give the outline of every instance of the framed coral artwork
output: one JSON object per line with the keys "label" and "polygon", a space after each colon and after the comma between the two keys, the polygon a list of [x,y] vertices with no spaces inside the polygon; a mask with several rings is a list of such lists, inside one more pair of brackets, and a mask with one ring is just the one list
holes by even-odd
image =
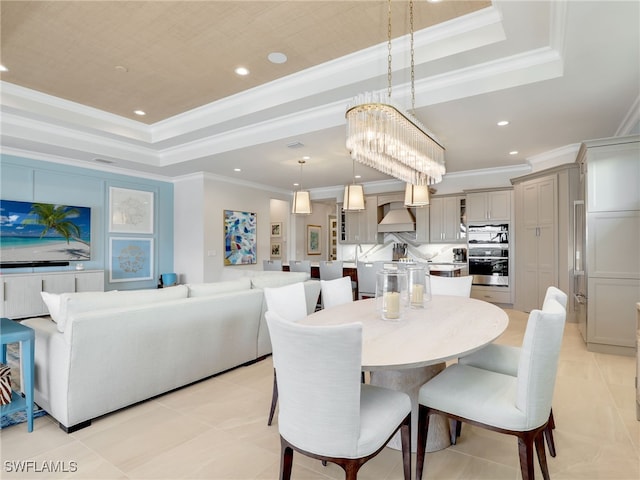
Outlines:
{"label": "framed coral artwork", "polygon": [[110,240],[110,264],[109,279],[110,283],[149,280],[154,278],[153,265],[153,238],[138,238],[112,237]]}

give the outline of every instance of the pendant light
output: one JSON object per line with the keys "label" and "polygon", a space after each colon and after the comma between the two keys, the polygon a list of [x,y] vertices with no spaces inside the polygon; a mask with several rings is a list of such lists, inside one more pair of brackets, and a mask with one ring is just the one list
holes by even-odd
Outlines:
{"label": "pendant light", "polygon": [[430,194],[428,185],[414,185],[410,183],[406,184],[404,205],[407,207],[422,207],[430,204]]}
{"label": "pendant light", "polygon": [[310,197],[310,192],[302,189],[302,168],[306,162],[302,160],[297,161],[300,165],[300,189],[294,193],[292,209],[292,214],[301,215],[310,215],[312,212]]}
{"label": "pendant light", "polygon": [[344,194],[343,207],[343,211],[363,211],[365,208],[365,203],[363,186],[359,184],[356,184],[355,171],[355,160],[352,160],[353,164],[353,183],[349,185],[345,186]]}

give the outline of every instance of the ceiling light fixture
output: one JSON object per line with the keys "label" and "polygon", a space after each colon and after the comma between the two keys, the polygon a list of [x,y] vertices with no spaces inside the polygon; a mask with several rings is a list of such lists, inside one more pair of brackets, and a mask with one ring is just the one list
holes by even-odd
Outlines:
{"label": "ceiling light fixture", "polygon": [[497,125],[500,126],[505,126],[509,124],[509,121],[504,120],[502,121],[497,122]]}
{"label": "ceiling light fixture", "polygon": [[509,154],[510,155],[517,155],[519,152],[515,150],[514,151],[510,151]]}
{"label": "ceiling light fixture", "polygon": [[425,185],[414,185],[407,182],[405,190],[405,196],[404,205],[407,207],[422,207],[426,206],[430,204],[430,197],[429,186]]}
{"label": "ceiling light fixture", "polygon": [[[386,174],[414,185],[429,185],[440,182],[445,173],[444,148],[428,133],[426,129],[413,115],[403,112],[401,108],[392,104],[391,99],[392,84],[391,49],[391,0],[388,1],[388,62],[387,77],[388,83],[386,99],[383,92],[367,92],[356,97],[353,105],[346,110],[347,128],[347,136],[346,145],[353,159]],[[412,110],[415,110],[415,85],[413,35],[413,0],[410,4],[411,58],[411,76]]]}
{"label": "ceiling light fixture", "polygon": [[343,211],[363,211],[365,208],[365,203],[363,187],[361,184],[356,184],[355,165],[355,160],[352,160],[353,166],[353,183],[345,186],[343,204]]}
{"label": "ceiling light fixture", "polygon": [[299,160],[298,162],[300,165],[300,189],[294,192],[293,202],[292,209],[292,214],[301,215],[310,215],[312,211],[310,199],[310,192],[308,191],[302,190],[302,169],[306,161],[304,160]]}
{"label": "ceiling light fixture", "polygon": [[245,67],[238,67],[235,69],[235,73],[240,76],[245,76],[249,74],[249,70]]}
{"label": "ceiling light fixture", "polygon": [[284,53],[278,52],[273,52],[268,54],[268,60],[272,63],[277,64],[281,64],[286,63],[288,59],[286,55]]}
{"label": "ceiling light fixture", "polygon": [[142,110],[135,110],[134,113],[135,114],[139,116],[145,116],[146,114],[146,112]]}

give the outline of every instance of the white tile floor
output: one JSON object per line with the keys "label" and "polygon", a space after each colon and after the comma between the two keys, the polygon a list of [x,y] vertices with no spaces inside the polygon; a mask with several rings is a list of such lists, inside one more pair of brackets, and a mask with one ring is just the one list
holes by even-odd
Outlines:
{"label": "white tile floor", "polygon": [[[25,424],[1,430],[1,478],[146,479],[276,479],[279,471],[279,441],[276,418],[272,427],[266,425],[272,385],[272,364],[270,359],[244,367],[98,419],[89,427],[69,435],[63,432],[50,417],[37,418],[34,432],[28,435]],[[548,459],[552,479],[598,479],[637,480],[640,476],[640,423],[635,418],[635,358],[588,353],[575,324],[567,324],[561,356],[553,406],[557,426],[555,434],[558,457]],[[520,479],[516,439],[465,425],[457,446],[427,455],[425,479]],[[393,480],[402,478],[401,455],[398,451],[387,449],[361,469],[359,479]],[[294,454],[293,479],[342,479],[344,473],[334,465],[323,467],[319,462]],[[520,345],[528,315],[509,309],[510,326],[498,342]],[[19,461],[29,461],[30,472],[15,472]],[[46,472],[56,468],[67,472]]]}

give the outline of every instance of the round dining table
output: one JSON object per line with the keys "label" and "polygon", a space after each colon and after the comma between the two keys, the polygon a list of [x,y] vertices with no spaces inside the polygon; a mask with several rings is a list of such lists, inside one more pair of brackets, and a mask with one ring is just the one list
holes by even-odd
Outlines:
{"label": "round dining table", "polygon": [[[418,391],[423,384],[446,367],[446,362],[472,353],[497,339],[508,327],[508,316],[504,310],[492,304],[480,300],[464,297],[434,295],[430,301],[426,302],[424,308],[408,308],[398,321],[383,320],[377,308],[375,299],[360,300],[315,312],[298,323],[309,325],[336,325],[358,322],[363,325],[362,370],[371,372],[371,384],[407,392],[412,399],[412,451],[416,450],[418,407]],[[449,422],[442,417],[433,416],[430,420],[427,452],[437,451],[451,445]],[[394,448],[400,448],[399,434],[387,445]]]}

